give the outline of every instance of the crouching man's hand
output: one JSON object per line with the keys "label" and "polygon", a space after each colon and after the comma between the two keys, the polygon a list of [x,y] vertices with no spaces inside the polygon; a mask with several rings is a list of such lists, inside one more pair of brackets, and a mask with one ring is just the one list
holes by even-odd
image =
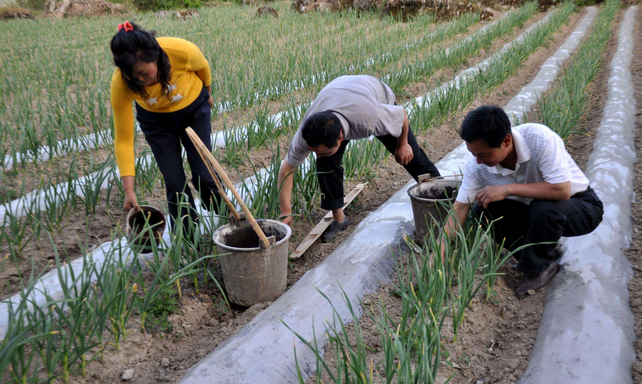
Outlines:
{"label": "crouching man's hand", "polygon": [[505,199],[510,195],[506,184],[501,186],[487,186],[483,188],[476,194],[475,199],[477,202],[485,208],[487,208],[488,204],[492,202],[500,201]]}

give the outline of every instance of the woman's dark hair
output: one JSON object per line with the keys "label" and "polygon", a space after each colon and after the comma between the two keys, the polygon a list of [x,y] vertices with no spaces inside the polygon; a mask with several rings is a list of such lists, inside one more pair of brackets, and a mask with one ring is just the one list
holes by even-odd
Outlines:
{"label": "woman's dark hair", "polygon": [[482,106],[468,113],[465,117],[461,125],[459,133],[461,138],[467,142],[474,142],[482,140],[491,148],[499,148],[504,139],[511,131],[511,125],[508,117],[502,108],[493,104],[492,106]]}
{"label": "woman's dark hair", "polygon": [[342,125],[338,117],[334,113],[327,111],[312,114],[305,122],[302,128],[302,137],[310,147],[317,147],[322,144],[329,148],[334,148],[337,144],[342,127]]}
{"label": "woman's dark hair", "polygon": [[144,98],[148,96],[144,86],[133,74],[133,67],[139,62],[151,63],[154,62],[158,65],[158,80],[161,85],[163,93],[169,98],[171,73],[171,66],[167,55],[160,46],[156,40],[154,31],[145,31],[135,24],[130,22],[134,29],[127,31],[124,27],[116,33],[111,41],[111,48],[114,58],[114,63],[122,72],[124,81],[133,92]]}

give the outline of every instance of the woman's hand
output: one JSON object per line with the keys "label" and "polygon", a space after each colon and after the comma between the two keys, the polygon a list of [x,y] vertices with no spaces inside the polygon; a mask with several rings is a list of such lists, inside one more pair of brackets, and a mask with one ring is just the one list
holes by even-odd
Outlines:
{"label": "woman's hand", "polygon": [[140,208],[138,204],[134,186],[135,180],[134,176],[123,176],[122,178],[123,188],[125,192],[125,199],[123,205],[123,210],[128,211],[134,208],[139,210]]}
{"label": "woman's hand", "polygon": [[214,103],[213,96],[212,98],[211,91],[211,85],[204,88],[208,89],[207,90],[209,95],[209,99],[208,101],[211,109],[213,107]]}
{"label": "woman's hand", "polygon": [[134,191],[126,191],[125,194],[125,198],[123,206],[124,210],[128,212],[132,209],[135,208],[140,211],[140,208],[138,204],[136,195]]}

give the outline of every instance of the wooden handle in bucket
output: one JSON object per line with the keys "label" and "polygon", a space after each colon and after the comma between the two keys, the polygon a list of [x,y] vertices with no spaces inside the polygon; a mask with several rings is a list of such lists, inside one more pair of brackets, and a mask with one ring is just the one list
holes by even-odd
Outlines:
{"label": "wooden handle in bucket", "polygon": [[[224,170],[216,160],[191,127],[186,128],[186,132],[195,146],[215,181],[218,181],[216,174],[211,168],[213,166],[218,173],[225,184],[230,190],[239,203],[248,220],[266,248],[270,248],[270,243],[248,208],[237,191]],[[217,186],[219,186],[220,194],[224,199],[226,203],[237,220],[240,220],[240,216],[233,205],[217,182]]]}
{"label": "wooden handle in bucket", "polygon": [[[211,155],[209,151],[192,129],[188,127],[188,135],[195,146],[199,154],[206,166],[216,185],[220,195],[228,207],[232,215],[236,221],[241,221],[241,216],[232,203],[228,197],[217,176],[211,163],[208,161],[207,154]],[[191,131],[194,135],[193,138],[190,134]]]}
{"label": "wooden handle in bucket", "polygon": [[431,181],[432,180],[441,180],[450,178],[454,178],[457,181],[462,178],[462,176],[457,174],[447,175],[437,176],[433,177],[431,174],[427,173],[428,174],[422,174],[417,177],[418,183],[422,183]]}

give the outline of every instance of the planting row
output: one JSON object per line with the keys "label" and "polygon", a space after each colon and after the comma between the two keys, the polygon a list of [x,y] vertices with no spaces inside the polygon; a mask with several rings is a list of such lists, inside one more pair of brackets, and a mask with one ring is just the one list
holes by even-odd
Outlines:
{"label": "planting row", "polygon": [[[202,17],[185,22],[158,21],[152,15],[142,16],[139,22],[150,29],[162,28],[164,34],[185,37],[201,48],[210,65],[213,81],[212,93],[218,106],[215,110],[229,110],[250,105],[302,87],[319,87],[336,74],[352,70],[360,72],[366,70],[375,73],[412,58],[432,44],[456,36],[480,20],[478,15],[464,17],[450,24],[434,25],[430,17],[422,17],[409,24],[401,24],[389,19],[379,19],[373,15],[360,17],[355,14],[333,15],[314,14],[302,17],[292,12],[277,20],[244,20],[248,15],[247,8],[226,6],[204,10]],[[17,163],[21,153],[37,154],[44,145],[55,149],[59,140],[73,139],[81,134],[95,133],[100,137],[112,126],[108,101],[109,81],[114,68],[101,58],[109,57],[109,39],[116,31],[117,22],[113,17],[90,22],[74,21],[72,25],[55,23],[50,20],[39,20],[32,23],[9,23],[7,30],[8,38],[5,42],[24,48],[12,49],[6,46],[0,62],[5,69],[0,78],[3,94],[10,95],[2,110],[4,118],[0,130],[3,146],[0,151]],[[33,60],[21,62],[26,49]],[[49,31],[44,35],[39,32],[43,27]],[[317,68],[325,68],[321,75]],[[312,48],[308,41],[316,42]]]}
{"label": "planting row", "polygon": [[[352,307],[353,298],[344,293],[345,303],[332,303],[335,316],[325,322],[327,337],[333,356],[323,359],[323,342],[299,336],[300,341],[316,355],[316,363],[305,362],[306,372],[297,364],[300,383],[343,382],[376,383],[381,382],[439,382],[438,370],[443,359],[443,336],[451,334],[456,338],[465,308],[483,286],[490,289],[479,296],[488,300],[493,296],[492,288],[497,270],[500,251],[491,236],[485,236],[482,242],[471,247],[463,246],[453,254],[447,249],[445,263],[477,253],[468,263],[479,267],[469,273],[453,264],[444,269],[437,255],[443,244],[437,239],[441,228],[437,225],[428,237],[429,244],[422,249],[420,259],[416,255],[416,246],[411,245],[409,254],[398,263],[397,284],[393,289],[394,296],[401,297],[394,306],[381,304],[366,308],[367,323],[376,327],[377,340],[365,339],[358,309]],[[600,376],[602,382],[620,379],[628,372],[631,358],[623,356],[625,364],[618,363],[617,359],[610,359],[607,366],[601,366],[591,375],[585,375],[584,355],[596,346],[608,344],[617,356],[627,340],[620,341],[619,328],[615,340],[594,340],[600,336],[580,331],[558,339],[566,330],[558,324],[572,306],[556,299],[557,313],[549,315],[548,328],[555,328],[543,337],[555,342],[539,351],[527,382],[539,383],[557,381],[561,368],[570,381],[582,374],[586,381]],[[553,103],[550,107],[562,112],[549,125],[564,134],[564,124],[569,118],[584,115],[583,104],[565,109],[559,107],[567,102],[562,98],[552,102],[551,97],[573,83],[570,78],[588,76],[578,76],[578,67],[589,62],[598,67],[616,15],[620,5],[618,1],[607,1],[598,16],[590,36],[581,45],[571,64],[551,91],[538,104]],[[520,121],[526,117],[524,112],[532,107],[523,101],[533,89],[533,85],[545,91],[555,78],[544,67],[551,64],[547,62],[534,81],[509,103],[515,106],[511,112]],[[479,224],[458,231],[456,243],[461,244],[463,238],[470,242],[486,234]],[[347,331],[344,318],[334,305],[348,306],[353,323]],[[560,358],[559,349],[574,353],[574,359]],[[316,378],[305,380],[309,368],[316,370]],[[584,85],[576,99],[584,99],[588,96]],[[465,148],[453,152],[452,160],[467,152]],[[460,275],[457,280],[452,279],[451,271],[459,271]],[[592,67],[583,71],[595,74],[596,70]],[[452,332],[445,329],[445,324],[452,324]],[[576,304],[587,305],[582,297]],[[593,321],[590,315],[585,315],[586,322]],[[586,239],[577,238],[575,243],[579,244]],[[582,344],[582,349],[568,348]],[[566,283],[565,291],[574,283]],[[618,277],[620,266],[615,266]],[[517,105],[517,100],[522,100],[522,105]],[[581,256],[587,256],[588,248]],[[613,121],[605,116],[604,121]],[[572,43],[576,47],[579,39]],[[592,358],[599,359],[597,354]],[[601,291],[599,287],[592,288]]]}
{"label": "planting row", "polygon": [[[462,101],[459,88],[464,82],[458,80],[450,83],[446,88],[442,87],[434,94],[447,100],[454,100],[458,102],[451,103],[449,108],[445,109],[441,108],[441,112],[432,117],[429,123],[436,122],[459,108],[463,108],[475,95],[501,83],[505,77],[519,66],[519,62],[535,47],[542,43],[548,34],[552,31],[568,16],[568,12],[559,16],[545,34],[534,33],[528,44],[520,45],[518,50],[513,50],[512,55],[508,61],[495,60],[493,65],[487,68],[486,76],[473,76],[474,81],[467,82],[468,92]],[[272,166],[269,173],[258,173],[258,183],[248,189],[261,192],[259,196],[254,196],[253,200],[255,212],[264,211],[267,207],[269,216],[275,216],[277,212],[277,198],[278,192],[274,182],[279,167]],[[369,159],[360,155],[365,154],[381,158],[384,152],[380,147],[376,149],[379,144],[375,142],[362,144],[352,147],[349,153],[354,151],[354,155],[347,155],[348,160],[346,166],[350,170],[361,169],[361,173],[368,173],[367,168],[362,168],[359,164],[370,164],[370,168],[377,163],[376,158]],[[299,174],[300,178],[295,189],[295,198],[298,191],[303,198],[294,200],[300,202],[302,208],[310,207],[316,199],[316,178],[309,175]],[[29,235],[33,233],[26,231],[22,227],[9,225],[8,229],[16,232],[19,240],[30,239]],[[280,157],[273,154],[271,162],[277,166],[280,162]],[[510,53],[505,47],[497,57]],[[13,255],[17,255],[20,248],[16,245]],[[152,177],[158,178],[158,173],[151,172]],[[98,179],[98,183],[92,185],[100,185],[104,179]],[[461,77],[469,80],[468,75]],[[375,146],[374,149],[368,146]],[[154,183],[144,183],[152,185]],[[27,244],[25,240],[22,244]]]}
{"label": "planting row", "polygon": [[[17,353],[11,354],[10,365],[14,378],[36,378],[43,373],[37,369],[34,361],[31,357],[39,359],[56,368],[46,371],[47,375],[59,376],[69,372],[85,366],[86,362],[99,355],[109,343],[114,341],[117,336],[113,336],[111,341],[108,337],[96,336],[99,329],[113,328],[112,322],[118,323],[119,317],[127,317],[130,312],[124,312],[128,308],[131,312],[131,304],[125,310],[117,310],[113,316],[107,316],[110,321],[105,321],[105,325],[100,325],[84,328],[79,326],[73,327],[74,332],[67,331],[72,324],[77,324],[73,314],[80,313],[80,317],[90,310],[86,308],[76,310],[69,308],[71,304],[58,313],[51,313],[51,317],[41,321],[39,319],[49,316],[50,308],[64,307],[66,303],[95,303],[91,298],[91,289],[87,290],[69,291],[66,296],[68,299],[63,303],[30,303],[37,304],[36,308],[48,308],[44,310],[37,309],[36,313],[44,313],[39,317],[29,318],[31,312],[28,309],[31,296],[27,293],[19,305],[24,307],[23,315],[10,317],[14,319],[28,319],[26,323],[16,320],[11,323],[11,329],[15,331],[10,338],[5,338],[6,345],[18,346],[23,349],[14,349]],[[566,5],[534,27],[519,40],[503,49],[496,55],[495,60],[489,60],[486,64],[477,68],[476,72],[467,74],[439,92],[440,97],[456,101],[445,105],[441,112],[436,112],[431,116],[432,121],[438,121],[465,107],[476,95],[480,95],[498,85],[508,76],[505,72],[513,73],[530,53],[547,41],[555,30],[566,20],[573,10],[573,5]],[[44,332],[36,332],[38,342],[48,344],[50,340],[53,345],[65,343],[69,348],[56,350],[62,352],[58,354],[50,348],[38,348],[38,351],[45,351],[44,355],[36,355],[35,349],[31,349],[31,343],[37,340],[28,338],[29,331],[24,330],[23,326],[29,329],[32,323],[36,327],[40,325],[55,328],[43,328]],[[191,264],[190,259],[181,257],[174,261],[170,256],[156,262],[171,267],[172,277],[178,276],[175,280],[167,279],[160,285],[165,288],[169,287],[184,276],[178,272]],[[142,303],[148,300],[153,303],[155,296],[146,296],[149,292],[153,292],[160,282],[154,279],[154,283],[144,282],[136,283],[136,289],[129,279],[130,289],[123,292],[138,292]],[[115,247],[112,253],[117,256],[110,258],[117,263],[123,259],[127,259],[128,255],[119,254],[119,248]],[[462,97],[455,94],[466,89],[474,94]],[[101,278],[112,280],[109,273],[93,273]],[[86,347],[76,347],[75,340],[84,339]],[[57,316],[62,316],[67,320],[59,323],[50,320]],[[141,306],[139,310],[144,327],[145,307]],[[187,243],[180,239],[173,239],[172,246]],[[474,83],[477,87],[463,88],[463,84]],[[69,324],[68,328],[60,329],[55,327],[61,324]],[[125,302],[136,303],[136,299],[130,296]],[[109,268],[108,263],[103,263],[101,267],[93,269]],[[67,342],[54,337],[71,339],[75,342]],[[85,329],[97,330],[89,333],[83,333]],[[79,294],[83,299],[71,299]],[[92,287],[91,283],[86,282],[81,284]],[[256,190],[269,190],[257,186]],[[194,261],[201,263],[205,260],[195,259]],[[96,283],[97,287],[108,283]],[[275,165],[280,163],[277,157]],[[278,167],[272,167],[271,173]],[[31,330],[41,330],[38,327]],[[433,101],[438,99],[430,97]],[[316,180],[313,176],[310,180]],[[188,276],[196,276],[194,273]]]}
{"label": "planting row", "polygon": [[[69,173],[56,180],[55,186],[30,193],[5,205],[0,215],[5,224],[4,231],[10,249],[8,253],[16,255],[31,238],[38,237],[43,228],[56,228],[69,212],[84,206],[88,213],[92,214],[101,198],[106,198],[100,192],[101,188],[107,188],[107,200],[112,190],[122,198],[122,190],[119,183],[109,183],[116,175],[112,162],[104,162],[98,171],[75,180],[75,167],[69,168]],[[233,167],[242,162],[248,149],[260,147],[266,143],[273,143],[276,137],[286,145],[291,135],[291,129],[297,124],[302,112],[301,108],[293,107],[289,111],[274,117],[263,116],[247,129],[234,130],[223,133],[226,148],[224,159]],[[137,162],[137,171],[139,183],[144,191],[148,186],[154,186],[160,179],[157,169],[152,164],[150,155],[142,155]],[[530,5],[510,15],[504,20],[487,28],[489,34],[497,30],[511,31],[536,11],[534,5]],[[368,153],[376,157],[383,157],[384,150],[374,142],[375,149],[370,149],[363,144],[351,148],[353,161],[347,164],[350,173],[362,168],[359,164],[369,162],[361,154]],[[479,41],[485,39],[485,45],[492,43],[493,37],[486,38],[484,33],[473,39],[469,40],[456,47],[476,45],[477,49],[469,49],[468,56],[473,55],[480,47]],[[301,177],[297,190],[314,190],[314,178],[308,175],[308,179]],[[306,192],[307,198],[301,199],[301,207],[308,207],[315,198],[314,194]],[[429,126],[436,121],[430,116],[413,124],[420,126]],[[446,54],[441,61],[443,67],[452,66],[452,55]],[[280,153],[273,153],[272,163],[280,163]],[[264,206],[257,204],[256,213]],[[458,58],[459,63],[467,56]],[[451,52],[443,48],[440,52]],[[273,152],[280,152],[273,147]],[[459,47],[456,51],[461,54]],[[266,178],[260,175],[261,180]]]}

